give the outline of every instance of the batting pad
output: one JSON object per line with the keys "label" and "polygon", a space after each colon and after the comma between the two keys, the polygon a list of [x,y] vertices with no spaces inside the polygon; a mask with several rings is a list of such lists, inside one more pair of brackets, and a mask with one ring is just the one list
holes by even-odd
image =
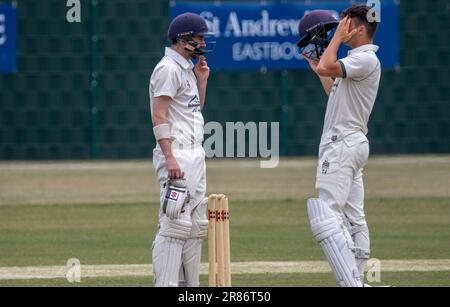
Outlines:
{"label": "batting pad", "polygon": [[183,246],[181,276],[183,276],[183,281],[186,286],[191,287],[199,287],[199,275],[203,238],[207,235],[208,229],[208,220],[206,214],[208,198],[205,198],[195,206],[191,214],[192,226],[190,237]]}
{"label": "batting pad", "polygon": [[199,287],[200,283],[199,282],[200,267],[202,246],[202,239],[188,239],[184,245],[182,255],[182,263],[184,275],[184,278],[188,287]]}
{"label": "batting pad", "polygon": [[158,235],[153,245],[153,262],[154,284],[155,287],[178,287],[179,277],[183,246],[186,241],[173,238],[164,237]]}
{"label": "batting pad", "polygon": [[362,281],[365,271],[365,267],[368,259],[370,259],[370,252],[371,254],[370,247],[369,230],[366,224],[361,226],[351,226],[350,233],[353,239],[355,247],[355,254],[356,262],[359,272],[362,277]]}
{"label": "batting pad", "polygon": [[166,237],[173,238],[181,240],[186,240],[189,238],[192,228],[192,223],[189,216],[186,220],[179,219],[175,220],[170,220],[165,216],[160,219],[160,226],[159,235]]}
{"label": "batting pad", "polygon": [[326,203],[319,199],[310,199],[307,206],[312,230],[314,237],[321,247],[329,263],[338,283],[342,287],[363,287],[356,264],[355,257],[352,250],[353,244],[347,240],[344,232],[344,227],[340,224],[338,220]]}
{"label": "batting pad", "polygon": [[190,238],[203,238],[207,236],[209,222],[207,216],[207,212],[208,198],[205,198],[195,206],[192,211],[191,216],[192,223],[192,227],[190,235]]}

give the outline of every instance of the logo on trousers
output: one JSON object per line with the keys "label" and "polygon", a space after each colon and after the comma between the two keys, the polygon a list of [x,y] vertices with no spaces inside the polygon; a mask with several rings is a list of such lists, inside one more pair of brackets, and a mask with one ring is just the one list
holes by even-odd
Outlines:
{"label": "logo on trousers", "polygon": [[330,167],[330,164],[327,159],[323,162],[322,167],[322,174],[325,174],[323,175],[327,174]]}

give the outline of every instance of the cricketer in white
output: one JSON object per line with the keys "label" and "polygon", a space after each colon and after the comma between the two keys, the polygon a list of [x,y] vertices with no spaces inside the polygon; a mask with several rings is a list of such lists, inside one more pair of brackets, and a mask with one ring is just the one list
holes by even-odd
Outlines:
{"label": "cricketer in white", "polygon": [[[155,136],[158,143],[153,153],[153,163],[160,186],[161,196],[161,208],[159,214],[159,227],[153,247],[154,286],[165,287],[186,285],[192,287],[199,287],[199,271],[203,238],[207,235],[208,224],[207,213],[205,152],[202,146],[204,127],[204,120],[201,112],[205,102],[206,88],[209,75],[209,69],[204,54],[205,43],[204,36],[208,34],[206,24],[200,16],[190,13],[185,13],[175,18],[169,27],[168,36],[173,43],[171,48],[166,48],[164,57],[155,68],[151,77],[149,90],[150,94],[152,118]],[[181,190],[177,187],[167,193],[169,179],[174,180],[184,179],[186,193],[190,194],[181,210],[168,210],[167,205],[168,195],[175,195],[172,200],[177,201]],[[191,59],[199,59],[195,66]]]}
{"label": "cricketer in white", "polygon": [[[379,48],[372,44],[377,25],[369,23],[366,18],[369,8],[364,5],[356,5],[343,12],[344,19],[340,23],[330,44],[318,62],[304,54],[314,72],[320,77],[325,91],[329,95],[323,133],[319,150],[319,160],[316,179],[316,188],[319,198],[308,200],[308,209],[313,235],[322,248],[340,287],[363,287],[365,266],[370,256],[369,232],[364,211],[364,197],[363,170],[369,158],[369,144],[366,134],[368,133],[367,124],[377,96],[381,73],[381,65],[375,53]],[[337,51],[342,43],[353,48],[345,59],[337,60]]]}

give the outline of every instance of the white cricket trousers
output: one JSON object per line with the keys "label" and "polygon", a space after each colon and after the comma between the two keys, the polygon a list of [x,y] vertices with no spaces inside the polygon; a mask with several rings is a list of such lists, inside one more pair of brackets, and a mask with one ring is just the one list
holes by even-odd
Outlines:
{"label": "white cricket trousers", "polygon": [[[178,149],[174,146],[172,149],[173,154],[180,167],[182,172],[184,172],[188,190],[190,191],[191,198],[190,204],[194,205],[202,201],[206,193],[206,175],[205,152],[202,146],[199,145],[195,147],[187,149]],[[153,150],[153,162],[155,170],[160,186],[160,202],[161,204],[159,217],[163,217],[162,206],[164,199],[163,191],[165,187],[163,187],[167,180],[168,174],[166,160],[159,146]]]}
{"label": "white cricket trousers", "polygon": [[336,215],[341,218],[345,215],[350,223],[356,226],[362,226],[367,225],[364,210],[364,195],[363,170],[369,158],[369,143],[365,135],[361,132],[357,132],[342,139],[333,141],[333,136],[322,138],[322,142],[319,150],[319,161],[317,169],[316,184],[316,188],[320,199],[327,203]]}

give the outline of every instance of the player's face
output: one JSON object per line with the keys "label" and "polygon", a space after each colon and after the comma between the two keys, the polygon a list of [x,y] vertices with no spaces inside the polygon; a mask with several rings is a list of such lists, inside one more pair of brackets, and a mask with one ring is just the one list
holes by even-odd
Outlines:
{"label": "player's face", "polygon": [[[196,35],[191,38],[198,44],[196,47],[198,49],[204,49],[206,47],[205,38],[202,36]],[[190,57],[193,59],[197,59],[198,57],[198,55],[192,54],[190,54]]]}
{"label": "player's face", "polygon": [[197,35],[193,36],[194,41],[195,41],[199,44],[197,48],[202,49],[206,47],[205,38],[202,36]]}

